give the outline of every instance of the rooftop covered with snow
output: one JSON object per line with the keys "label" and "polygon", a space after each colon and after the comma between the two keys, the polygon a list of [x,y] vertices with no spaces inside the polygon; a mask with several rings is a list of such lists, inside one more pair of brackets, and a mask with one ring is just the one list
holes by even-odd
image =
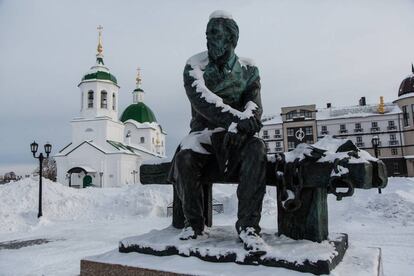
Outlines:
{"label": "rooftop covered with snow", "polygon": [[384,108],[384,114],[378,112],[378,104],[365,105],[363,106],[358,105],[354,106],[336,107],[318,109],[316,115],[317,120],[323,120],[343,118],[367,117],[372,116],[380,116],[385,115],[396,114],[401,113],[401,109],[399,108],[397,104],[391,103],[385,103]]}
{"label": "rooftop covered with snow", "polygon": [[[319,120],[344,119],[345,118],[357,118],[375,116],[379,116],[397,114],[403,113],[399,107],[396,103],[384,103],[384,113],[378,113],[378,104],[373,104],[361,106],[362,105],[348,106],[335,107],[325,108],[321,108],[317,109],[316,114],[316,119]],[[282,124],[283,122],[282,116],[280,114],[276,115],[265,116],[262,120],[263,125],[271,125]],[[414,92],[413,94],[409,96],[414,96]]]}

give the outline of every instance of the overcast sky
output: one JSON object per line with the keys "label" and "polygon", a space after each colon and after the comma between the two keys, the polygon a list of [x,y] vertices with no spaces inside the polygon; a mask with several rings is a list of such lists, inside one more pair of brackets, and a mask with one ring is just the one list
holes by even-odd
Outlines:
{"label": "overcast sky", "polygon": [[49,140],[55,152],[70,142],[71,132],[69,121],[80,114],[80,92],[77,86],[83,74],[94,64],[97,41],[96,25],[103,25],[104,61],[121,85],[119,109],[122,110],[131,103],[137,65],[142,68],[143,88],[146,92],[145,102],[152,108],[159,122],[167,132],[167,151],[170,156],[182,137],[189,131],[190,107],[182,85],[182,70],[188,57],[205,49],[205,29],[209,14],[216,9],[223,9],[232,13],[241,30],[236,54],[254,59],[260,71],[262,83],[262,97],[265,114],[278,114],[282,106],[314,104],[321,108],[329,101],[335,106],[356,104],[360,96],[366,96],[369,103],[377,102],[381,95],[388,101],[395,100],[400,81],[410,73],[410,64],[414,59],[414,1],[306,1],[218,1],[185,1],[24,1],[0,0],[0,172],[17,166],[22,167],[35,161],[30,154],[29,145],[34,139],[42,145]]}

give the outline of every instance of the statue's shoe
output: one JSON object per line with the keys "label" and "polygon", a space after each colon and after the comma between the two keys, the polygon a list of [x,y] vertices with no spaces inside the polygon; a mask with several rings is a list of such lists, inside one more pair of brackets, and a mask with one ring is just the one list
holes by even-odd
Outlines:
{"label": "statue's shoe", "polygon": [[203,231],[196,231],[190,226],[188,226],[183,229],[179,235],[179,239],[182,240],[198,239],[203,238],[207,238],[209,234]]}
{"label": "statue's shoe", "polygon": [[268,250],[268,246],[265,242],[255,230],[253,227],[247,227],[247,228],[241,231],[239,235],[239,240],[243,243],[244,247],[244,249],[250,253],[252,255],[254,255],[261,256],[266,254]]}

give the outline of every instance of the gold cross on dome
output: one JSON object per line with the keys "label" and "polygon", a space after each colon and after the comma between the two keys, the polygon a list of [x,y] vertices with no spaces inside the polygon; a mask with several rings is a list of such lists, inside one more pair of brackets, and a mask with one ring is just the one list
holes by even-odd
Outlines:
{"label": "gold cross on dome", "polygon": [[142,80],[141,75],[141,68],[139,67],[137,67],[137,71],[136,82],[137,85],[140,85]]}
{"label": "gold cross on dome", "polygon": [[103,52],[102,37],[102,32],[103,28],[100,24],[97,28],[98,32],[98,43],[97,50],[98,54],[101,54]]}

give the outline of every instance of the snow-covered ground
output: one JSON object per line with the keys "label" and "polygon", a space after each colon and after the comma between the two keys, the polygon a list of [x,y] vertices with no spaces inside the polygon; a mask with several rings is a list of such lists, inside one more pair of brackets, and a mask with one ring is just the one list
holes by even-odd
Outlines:
{"label": "snow-covered ground", "polygon": [[[38,221],[37,212],[38,183],[34,180],[25,179],[21,181],[0,186],[0,275],[74,275],[79,274],[80,259],[86,256],[99,254],[115,249],[122,238],[145,233],[152,229],[162,229],[170,224],[171,218],[166,216],[168,203],[172,202],[172,187],[156,185],[146,186],[138,185],[121,188],[112,188],[102,189],[90,188],[79,190],[65,187],[58,183],[45,181],[43,199],[43,217]],[[390,178],[388,186],[381,195],[374,190],[358,190],[352,198],[346,198],[339,202],[333,197],[329,196],[329,223],[331,232],[344,232],[349,234],[350,246],[354,248],[363,247],[382,247],[385,275],[414,275],[414,178]],[[214,185],[214,198],[224,204],[225,213],[214,216],[214,225],[234,225],[237,208],[236,186],[231,185]],[[265,228],[276,228],[276,193],[274,188],[268,188],[264,203],[263,216],[261,225]],[[8,240],[48,239],[49,243],[25,247],[18,249],[2,249],[1,244]]]}

